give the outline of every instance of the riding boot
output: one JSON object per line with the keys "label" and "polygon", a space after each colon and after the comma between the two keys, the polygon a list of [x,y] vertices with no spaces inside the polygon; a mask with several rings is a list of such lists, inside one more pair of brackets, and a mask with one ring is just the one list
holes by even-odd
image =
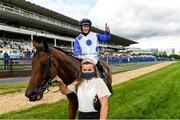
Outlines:
{"label": "riding boot", "polygon": [[96,65],[98,69],[100,78],[105,79],[106,79],[106,75],[105,71],[103,67],[100,63],[99,60]]}

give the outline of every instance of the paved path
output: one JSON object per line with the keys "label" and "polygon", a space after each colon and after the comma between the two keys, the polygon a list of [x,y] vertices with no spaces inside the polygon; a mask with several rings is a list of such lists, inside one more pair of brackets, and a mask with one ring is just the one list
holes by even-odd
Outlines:
{"label": "paved path", "polygon": [[[24,96],[24,92],[19,93],[5,95],[0,96],[0,114],[3,113],[11,111],[23,109],[31,107],[35,105],[41,104],[44,103],[50,103],[58,101],[61,99],[65,99],[66,97],[59,92],[55,93],[50,93],[44,94],[44,96],[40,101],[36,102],[29,102],[27,98]],[[169,65],[176,62],[165,62],[157,64],[154,65],[141,68],[124,72],[117,74],[113,75],[113,83],[111,84],[115,85],[129,80],[143,75],[148,73],[159,69]],[[53,89],[56,89],[57,91],[57,87]]]}
{"label": "paved path", "polygon": [[18,77],[16,78],[6,78],[0,79],[0,85],[11,84],[15,84],[24,83],[28,83],[28,82],[30,79],[30,77]]}

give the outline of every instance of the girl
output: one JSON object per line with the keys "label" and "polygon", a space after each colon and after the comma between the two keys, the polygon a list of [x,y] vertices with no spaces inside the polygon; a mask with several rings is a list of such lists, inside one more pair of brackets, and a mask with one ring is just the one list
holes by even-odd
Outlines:
{"label": "girl", "polygon": [[[74,92],[76,93],[78,98],[78,102],[79,108],[78,107],[79,113],[79,119],[107,119],[108,109],[108,98],[111,94],[105,83],[102,79],[98,77],[97,69],[96,66],[92,60],[88,59],[89,60],[84,60],[81,64],[82,76],[82,80],[80,84],[76,87],[77,84],[73,84],[66,86],[61,80],[57,80],[61,82],[59,82],[60,92],[61,90],[62,94],[68,94],[72,92]],[[100,102],[100,110],[96,110],[97,107],[94,102],[96,97],[97,96]]]}

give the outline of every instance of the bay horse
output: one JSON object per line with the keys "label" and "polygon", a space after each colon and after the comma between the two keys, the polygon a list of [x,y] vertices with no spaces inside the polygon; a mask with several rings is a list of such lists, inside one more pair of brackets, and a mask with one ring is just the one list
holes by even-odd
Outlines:
{"label": "bay horse", "polygon": [[[33,46],[36,50],[32,58],[32,75],[25,93],[25,96],[29,98],[29,101],[36,101],[40,100],[43,96],[44,91],[46,90],[50,83],[53,78],[57,75],[59,76],[66,85],[70,84],[81,76],[81,72],[80,68],[81,60],[73,56],[62,50],[58,50],[57,48],[50,47],[49,48],[47,43],[45,41],[42,46],[38,44],[34,42],[33,41]],[[67,95],[67,96],[69,103],[69,119],[75,119],[77,110],[78,108],[78,104],[77,97],[75,93],[72,93]],[[108,74],[106,78],[106,83],[110,91],[111,93],[112,91],[112,87],[111,85],[112,81],[111,70],[107,64],[103,61],[101,61],[101,63],[106,69]]]}

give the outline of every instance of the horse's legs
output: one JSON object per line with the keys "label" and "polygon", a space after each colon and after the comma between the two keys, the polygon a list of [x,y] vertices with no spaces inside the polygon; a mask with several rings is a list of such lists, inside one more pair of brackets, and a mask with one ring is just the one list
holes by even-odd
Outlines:
{"label": "horse's legs", "polygon": [[75,119],[76,115],[76,114],[78,107],[77,95],[74,93],[70,93],[72,94],[68,94],[67,97],[69,101],[69,119]]}

